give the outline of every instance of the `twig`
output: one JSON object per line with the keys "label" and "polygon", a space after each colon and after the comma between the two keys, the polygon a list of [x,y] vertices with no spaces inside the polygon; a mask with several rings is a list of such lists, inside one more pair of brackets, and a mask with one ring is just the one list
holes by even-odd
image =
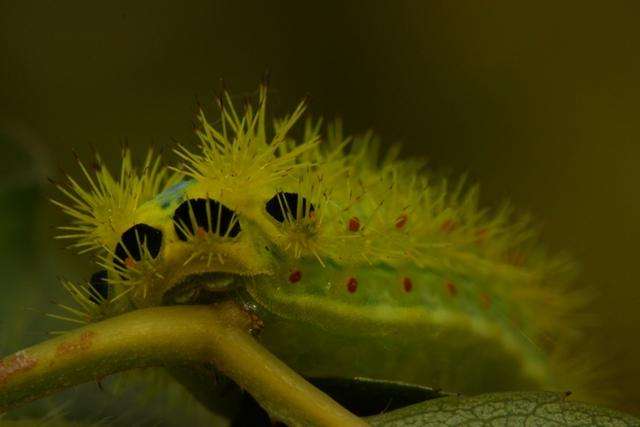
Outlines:
{"label": "twig", "polygon": [[362,426],[366,424],[309,383],[255,341],[248,331],[250,319],[235,303],[226,302],[212,306],[183,306],[161,307],[138,310],[85,327],[26,349],[0,360],[0,413],[22,404],[84,382],[99,380],[108,375],[129,369],[154,366],[172,366],[177,364],[211,362],[222,372],[251,394],[273,418],[294,425],[341,426]]}

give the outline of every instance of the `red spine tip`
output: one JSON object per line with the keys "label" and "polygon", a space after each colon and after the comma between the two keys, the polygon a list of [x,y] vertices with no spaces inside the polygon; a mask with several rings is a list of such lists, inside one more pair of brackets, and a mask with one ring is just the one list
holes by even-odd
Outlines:
{"label": "red spine tip", "polygon": [[485,293],[481,293],[479,297],[480,297],[480,301],[484,309],[490,309],[492,303],[490,295],[489,295]]}
{"label": "red spine tip", "polygon": [[442,223],[440,228],[442,232],[448,234],[455,230],[456,226],[456,225],[455,221],[451,219],[447,219]]}
{"label": "red spine tip", "polygon": [[485,228],[479,228],[475,233],[476,240],[475,241],[476,244],[483,244],[486,239],[488,235],[488,230]]}
{"label": "red spine tip", "polygon": [[129,257],[127,257],[124,263],[127,268],[130,269],[134,268],[136,264],[136,262],[133,258]]}
{"label": "red spine tip", "polygon": [[452,282],[450,282],[450,281],[446,283],[446,289],[450,296],[456,296],[458,292],[456,285]]}
{"label": "red spine tip", "polygon": [[408,218],[407,214],[404,214],[404,213],[398,217],[395,221],[395,227],[398,229],[402,229],[406,224],[408,220]]}

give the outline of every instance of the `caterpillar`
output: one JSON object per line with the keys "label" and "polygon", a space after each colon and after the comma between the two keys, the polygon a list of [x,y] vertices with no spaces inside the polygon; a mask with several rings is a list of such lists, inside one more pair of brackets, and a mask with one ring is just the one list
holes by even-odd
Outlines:
{"label": "caterpillar", "polygon": [[340,120],[325,126],[320,119],[301,120],[307,106],[304,101],[282,118],[270,120],[267,111],[267,85],[262,84],[256,102],[237,108],[226,90],[218,99],[220,115],[214,126],[201,107],[197,115],[197,147],[175,146],[179,162],[169,168],[151,151],[139,169],[134,165],[130,151],[125,149],[119,174],[113,175],[97,156],[93,169],[79,162],[86,185],[70,177],[67,184],[57,184],[65,198],[52,201],[72,218],[58,238],[73,240],[72,247],[95,254],[100,268],[85,286],[63,283],[79,305],[82,321],[94,321],[138,308],[168,304],[206,303],[222,297],[238,299],[260,320],[258,340],[301,374],[317,377],[367,377],[415,383],[465,393],[519,389],[566,389],[573,386],[560,359],[568,342],[580,336],[570,319],[584,303],[584,295],[573,291],[574,265],[566,257],[546,254],[527,216],[517,217],[508,205],[494,211],[480,207],[477,187],[431,175],[421,160],[400,158],[398,146],[386,147],[370,132],[357,136],[345,136]]}

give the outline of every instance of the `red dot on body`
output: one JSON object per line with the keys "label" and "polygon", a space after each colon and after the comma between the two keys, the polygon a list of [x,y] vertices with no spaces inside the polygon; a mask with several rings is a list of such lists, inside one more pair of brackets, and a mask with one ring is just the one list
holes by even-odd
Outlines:
{"label": "red dot on body", "polygon": [[350,277],[347,282],[346,286],[349,293],[355,293],[357,289],[358,283],[356,278],[354,277]]}
{"label": "red dot on body", "polygon": [[289,277],[289,282],[292,283],[296,283],[300,281],[301,279],[301,272],[298,270],[296,270],[292,272]]}
{"label": "red dot on body", "polygon": [[357,217],[353,217],[349,219],[348,224],[348,230],[352,232],[355,232],[359,230],[360,228],[360,222],[358,218]]}
{"label": "red dot on body", "polygon": [[475,241],[476,244],[482,244],[485,240],[488,234],[488,230],[485,228],[480,228],[482,229],[478,229],[475,233],[476,240]]}
{"label": "red dot on body", "polygon": [[485,293],[481,293],[479,297],[482,305],[484,309],[488,309],[492,307],[491,306],[492,303],[490,295],[489,295]]}
{"label": "red dot on body", "polygon": [[408,220],[408,218],[407,214],[401,214],[395,221],[395,226],[398,230],[399,229],[403,228],[406,224]]}
{"label": "red dot on body", "polygon": [[453,296],[457,295],[457,288],[455,284],[452,282],[450,281],[446,283],[446,288],[449,295]]}
{"label": "red dot on body", "polygon": [[412,290],[413,286],[413,284],[410,278],[408,277],[404,277],[403,280],[403,287],[405,292],[409,292]]}
{"label": "red dot on body", "polygon": [[204,237],[206,234],[206,230],[202,227],[198,227],[196,231],[196,235],[199,237]]}

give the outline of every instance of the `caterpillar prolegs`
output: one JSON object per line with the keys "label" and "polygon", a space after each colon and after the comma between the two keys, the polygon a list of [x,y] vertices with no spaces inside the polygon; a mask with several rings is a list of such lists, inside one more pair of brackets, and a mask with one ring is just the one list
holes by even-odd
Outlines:
{"label": "caterpillar prolegs", "polygon": [[70,178],[69,185],[59,187],[67,200],[55,201],[72,219],[60,237],[74,240],[73,247],[95,252],[101,269],[85,287],[64,283],[91,321],[137,308],[165,304],[206,302],[221,296],[236,298],[254,311],[264,324],[258,340],[302,374],[313,376],[368,377],[409,382],[463,392],[572,387],[558,362],[566,342],[578,336],[569,320],[585,299],[570,289],[575,270],[570,261],[545,253],[526,217],[515,217],[508,206],[494,211],[479,208],[477,188],[431,175],[420,160],[399,158],[397,146],[385,147],[371,134],[345,136],[339,121],[324,127],[320,120],[308,119],[294,130],[305,110],[304,102],[283,118],[270,120],[266,113],[267,89],[261,86],[256,104],[236,108],[227,92],[218,99],[220,116],[215,127],[202,110],[198,111],[197,148],[175,147],[180,163],[166,168],[152,152],[138,169],[126,149],[119,174],[113,176],[98,158],[93,171],[80,163],[86,185]]}

